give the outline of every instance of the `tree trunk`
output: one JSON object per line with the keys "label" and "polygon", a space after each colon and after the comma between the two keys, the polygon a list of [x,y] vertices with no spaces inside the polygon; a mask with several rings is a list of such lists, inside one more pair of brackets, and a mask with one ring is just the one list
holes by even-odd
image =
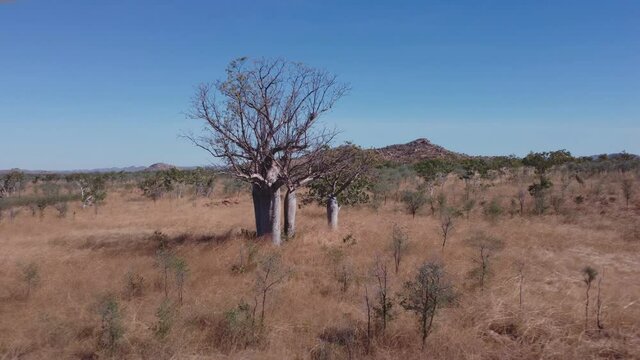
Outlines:
{"label": "tree trunk", "polygon": [[267,236],[272,236],[275,244],[280,244],[280,190],[273,191],[269,186],[261,187],[257,185],[253,185],[252,190],[256,227],[256,234],[258,237]]}
{"label": "tree trunk", "polygon": [[274,245],[280,245],[282,241],[281,236],[281,196],[280,198],[281,193],[280,189],[276,189],[278,190],[272,191],[269,212],[269,228],[271,231],[271,235]]}
{"label": "tree trunk", "polygon": [[327,202],[327,218],[329,227],[333,230],[337,230],[338,226],[338,214],[340,209],[338,205],[337,197],[331,196]]}
{"label": "tree trunk", "polygon": [[285,223],[284,227],[286,238],[293,238],[295,235],[295,226],[297,206],[296,191],[295,189],[293,190],[288,189],[285,197],[284,218]]}
{"label": "tree trunk", "polygon": [[263,208],[263,198],[261,190],[259,186],[253,183],[252,188],[252,196],[254,208],[255,221],[256,225],[256,235],[259,237],[264,235],[263,222],[264,215]]}

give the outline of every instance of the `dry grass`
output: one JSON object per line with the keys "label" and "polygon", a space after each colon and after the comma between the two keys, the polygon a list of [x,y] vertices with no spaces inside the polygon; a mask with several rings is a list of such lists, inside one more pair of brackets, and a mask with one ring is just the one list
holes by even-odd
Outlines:
{"label": "dry grass", "polygon": [[[305,207],[299,212],[299,236],[276,250],[267,241],[258,245],[258,257],[277,251],[293,273],[287,281],[275,289],[267,303],[265,328],[256,342],[243,343],[224,326],[225,313],[243,301],[253,301],[254,270],[238,274],[231,271],[247,243],[239,229],[253,229],[253,215],[249,197],[228,205],[203,201],[167,199],[154,203],[129,192],[112,193],[98,215],[72,206],[68,218],[60,219],[51,211],[42,220],[23,212],[13,223],[4,220],[0,225],[0,359],[99,358],[287,359],[334,358],[417,359],[602,358],[606,359],[639,358],[640,351],[640,242],[638,235],[640,208],[637,200],[626,210],[613,177],[591,179],[585,188],[571,187],[563,213],[526,217],[504,215],[495,222],[488,221],[477,208],[468,221],[460,217],[442,253],[438,219],[422,213],[413,220],[399,204],[391,201],[377,211],[367,208],[346,208],[341,211],[341,230],[327,233],[323,208]],[[411,244],[397,275],[391,271],[391,285],[394,297],[422,261],[439,257],[460,294],[457,306],[441,310],[436,317],[435,332],[428,338],[425,352],[421,352],[416,320],[395,305],[395,315],[385,335],[374,338],[370,354],[365,355],[361,339],[365,325],[364,284],[373,292],[373,282],[366,277],[376,255],[382,255],[393,269],[389,246],[393,222],[407,228]],[[190,270],[185,287],[184,304],[178,308],[170,334],[161,340],[153,335],[157,309],[164,297],[160,272],[155,266],[155,245],[149,237],[157,229],[175,239],[170,246],[188,262]],[[462,241],[478,229],[504,239],[506,247],[493,258],[494,275],[481,292],[468,277],[473,253]],[[113,354],[96,344],[102,322],[94,307],[100,296],[112,292],[120,303],[125,334]],[[589,332],[584,330],[584,288],[579,271],[587,265],[606,271],[602,285],[604,330],[595,331],[595,314]],[[343,294],[331,263],[339,250],[355,270],[354,284]],[[506,208],[517,189],[513,183],[499,182],[477,196],[488,201],[499,196]],[[37,263],[41,280],[28,299],[19,264]],[[126,296],[125,277],[130,271],[144,277],[144,287],[140,296]],[[524,305],[519,308],[517,261],[524,261]],[[462,194],[461,183],[453,182],[444,189],[453,202]],[[587,202],[576,206],[573,196],[590,193]],[[170,299],[177,300],[177,291],[170,277]],[[345,245],[342,240],[351,233],[357,243]]]}

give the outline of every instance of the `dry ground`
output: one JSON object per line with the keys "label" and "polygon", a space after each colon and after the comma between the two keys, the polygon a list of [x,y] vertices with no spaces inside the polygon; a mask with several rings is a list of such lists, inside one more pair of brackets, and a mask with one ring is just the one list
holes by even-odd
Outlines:
{"label": "dry ground", "polygon": [[[438,219],[425,210],[413,220],[398,203],[391,201],[376,211],[367,207],[342,209],[340,231],[327,233],[323,209],[310,205],[300,209],[298,237],[276,250],[268,242],[259,245],[259,257],[277,250],[293,273],[285,283],[275,289],[267,303],[265,334],[260,344],[243,349],[215,346],[215,321],[243,300],[253,300],[254,273],[234,274],[231,270],[247,243],[238,229],[253,229],[253,215],[248,196],[226,206],[213,200],[166,199],[154,203],[133,192],[112,192],[96,217],[92,209],[81,210],[74,203],[67,218],[61,219],[49,211],[42,220],[24,212],[12,223],[5,219],[0,225],[0,359],[109,358],[109,354],[97,346],[97,335],[102,323],[94,308],[99,296],[109,292],[118,296],[125,332],[113,358],[233,359],[309,359],[328,349],[334,358],[348,358],[345,346],[323,344],[318,335],[327,328],[363,328],[365,320],[364,285],[374,292],[374,282],[366,276],[376,255],[387,259],[391,268],[389,245],[393,222],[406,227],[412,245],[397,274],[391,272],[391,285],[394,296],[425,259],[441,259],[460,297],[456,306],[440,310],[435,320],[435,328],[422,353],[416,320],[397,305],[385,335],[376,337],[370,355],[349,348],[354,358],[407,359],[640,358],[640,244],[638,227],[640,208],[636,201],[627,210],[613,185],[603,193],[610,198],[607,203],[575,205],[571,200],[565,214],[538,216],[503,215],[495,223],[487,220],[477,208],[469,220],[460,217],[443,253]],[[155,247],[149,237],[157,229],[172,237],[187,234],[185,241],[172,247],[189,265],[183,305],[179,306],[172,330],[165,340],[159,340],[153,333],[157,310],[164,297],[161,273],[155,265]],[[468,276],[474,254],[462,241],[479,229],[503,239],[507,247],[493,257],[493,275],[482,292]],[[595,314],[591,313],[589,332],[584,329],[585,288],[580,271],[589,264],[605,275],[601,284],[603,331],[595,331]],[[342,293],[331,262],[338,249],[354,270],[355,280],[346,293]],[[27,299],[20,266],[32,262],[38,265],[41,280]],[[125,277],[129,271],[143,275],[146,285],[141,296],[130,298],[124,295]],[[513,262],[525,261],[522,310],[518,303],[518,274]],[[491,194],[513,195],[516,190],[512,185],[500,184],[490,189]],[[170,299],[178,299],[173,278],[170,279]],[[351,233],[356,244],[346,244],[341,240]],[[595,304],[595,286],[590,303]]]}

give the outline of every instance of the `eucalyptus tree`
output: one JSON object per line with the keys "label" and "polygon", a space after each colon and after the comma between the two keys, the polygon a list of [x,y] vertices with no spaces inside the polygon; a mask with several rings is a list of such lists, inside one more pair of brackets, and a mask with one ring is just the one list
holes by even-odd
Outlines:
{"label": "eucalyptus tree", "polygon": [[230,173],[251,184],[257,236],[270,236],[275,244],[280,244],[280,188],[292,181],[293,161],[316,154],[327,146],[336,133],[321,127],[319,121],[322,115],[330,110],[340,98],[346,94],[348,86],[338,81],[335,75],[298,63],[290,62],[280,59],[261,59],[250,61],[244,57],[231,62],[226,70],[226,79],[212,84],[204,84],[199,86],[193,100],[189,117],[205,122],[204,133],[199,136],[187,136],[194,144],[225,163]]}

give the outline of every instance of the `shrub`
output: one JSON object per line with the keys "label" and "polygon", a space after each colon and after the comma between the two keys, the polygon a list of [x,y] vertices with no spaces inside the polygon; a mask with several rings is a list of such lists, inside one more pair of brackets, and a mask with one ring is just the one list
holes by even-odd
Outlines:
{"label": "shrub", "polygon": [[463,205],[463,210],[466,214],[467,221],[469,219],[471,211],[472,211],[476,204],[476,202],[475,200],[470,198],[470,199],[465,200],[464,204]]}
{"label": "shrub", "polygon": [[545,201],[547,190],[553,186],[552,182],[545,177],[541,175],[540,181],[529,186],[528,190],[530,194],[534,199],[536,213],[539,215],[543,214],[547,207]]}
{"label": "shrub", "polygon": [[407,210],[414,218],[418,210],[424,206],[427,201],[425,194],[421,191],[404,191],[401,199],[404,204]]}
{"label": "shrub", "polygon": [[484,214],[490,221],[495,222],[502,215],[504,211],[502,207],[498,198],[493,198],[490,202],[485,205],[484,210]]}
{"label": "shrub", "polygon": [[21,271],[22,275],[22,279],[26,286],[26,292],[25,297],[27,298],[30,296],[32,289],[38,285],[40,281],[40,273],[38,265],[34,262],[30,262],[29,264],[23,265]]}
{"label": "shrub", "polygon": [[232,265],[231,270],[234,273],[239,274],[247,272],[252,270],[256,267],[256,263],[255,259],[258,252],[258,248],[255,242],[247,240],[244,245],[240,247],[238,263]]}
{"label": "shrub", "polygon": [[119,304],[115,296],[109,294],[102,297],[98,302],[97,311],[101,318],[101,327],[99,335],[98,343],[100,347],[109,350],[112,354],[117,348],[118,344],[124,333],[124,328],[122,324],[121,314]]}
{"label": "shrub", "polygon": [[175,315],[175,307],[168,299],[164,299],[156,312],[156,323],[153,329],[155,336],[160,339],[163,339],[170,333]]}
{"label": "shrub", "polygon": [[174,272],[176,284],[178,288],[179,294],[179,301],[181,305],[183,302],[183,295],[184,285],[189,272],[189,269],[185,259],[178,257],[174,257],[172,265]]}
{"label": "shrub", "polygon": [[454,295],[452,287],[446,279],[442,266],[436,263],[426,262],[419,269],[414,279],[405,283],[401,297],[400,305],[406,310],[414,313],[418,317],[421,333],[422,347],[424,350],[426,339],[431,332],[434,318],[439,307],[445,306],[453,301]]}
{"label": "shrub", "polygon": [[124,296],[127,298],[139,297],[143,294],[145,286],[144,279],[141,275],[130,270],[125,276]]}
{"label": "shrub", "polygon": [[474,266],[470,272],[470,276],[478,279],[480,287],[483,291],[486,277],[491,274],[490,261],[494,253],[500,250],[505,246],[501,239],[481,233],[477,233],[466,240],[467,245],[473,248],[476,254],[472,259]]}
{"label": "shrub", "polygon": [[353,266],[349,262],[343,261],[335,266],[334,272],[334,276],[339,284],[340,285],[340,289],[342,293],[346,293],[354,279],[354,273]]}
{"label": "shrub", "polygon": [[67,202],[62,202],[55,204],[54,207],[58,213],[58,217],[61,218],[65,218],[68,212],[68,206]]}
{"label": "shrub", "polygon": [[237,348],[243,349],[258,344],[260,339],[260,331],[256,324],[255,315],[255,307],[252,309],[246,302],[241,301],[237,306],[225,312],[223,316],[215,322],[212,337],[214,346],[222,350],[229,350]]}
{"label": "shrub", "polygon": [[168,297],[168,271],[172,268],[175,258],[173,253],[167,249],[162,249],[157,251],[156,258],[156,265],[160,270],[163,277],[163,281],[164,287],[165,298]]}

